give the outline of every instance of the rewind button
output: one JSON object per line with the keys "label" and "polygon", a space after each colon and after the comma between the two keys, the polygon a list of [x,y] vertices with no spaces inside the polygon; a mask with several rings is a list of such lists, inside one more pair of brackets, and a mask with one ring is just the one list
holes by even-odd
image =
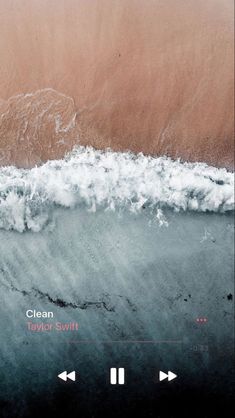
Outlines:
{"label": "rewind button", "polygon": [[68,378],[69,379],[73,381],[77,380],[76,379],[76,375],[75,371],[73,371],[69,373],[66,372],[68,371],[63,371],[65,372],[60,373],[57,377],[66,382]]}

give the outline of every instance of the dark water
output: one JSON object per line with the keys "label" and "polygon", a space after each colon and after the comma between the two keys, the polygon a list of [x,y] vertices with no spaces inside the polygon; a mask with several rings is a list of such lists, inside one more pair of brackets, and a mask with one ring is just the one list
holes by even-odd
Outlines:
{"label": "dark water", "polygon": [[[232,214],[201,213],[164,211],[164,220],[169,223],[161,226],[148,208],[135,215],[128,212],[113,213],[100,210],[91,214],[81,207],[76,209],[55,210],[52,222],[40,233],[26,232],[0,231],[0,278],[1,294],[0,317],[0,417],[11,417],[51,416],[59,411],[64,416],[98,417],[103,416],[140,416],[145,417],[178,416],[175,410],[180,409],[182,416],[193,416],[194,411],[198,410],[197,416],[216,416],[209,413],[216,407],[222,417],[228,416],[234,386],[233,361],[233,300],[234,296],[233,267],[234,240]],[[56,331],[33,332],[27,329],[29,321],[36,323],[66,323],[75,322],[79,324],[78,331]],[[124,367],[126,375],[125,385],[111,386],[109,380],[109,367]],[[53,312],[54,319],[28,319],[25,314],[27,309]],[[56,376],[64,370],[77,372],[77,381],[65,383]],[[159,382],[158,375],[160,370],[174,372],[179,377],[171,382]],[[206,318],[206,322],[198,322],[196,318]],[[186,401],[186,397],[192,401],[189,407]]]}

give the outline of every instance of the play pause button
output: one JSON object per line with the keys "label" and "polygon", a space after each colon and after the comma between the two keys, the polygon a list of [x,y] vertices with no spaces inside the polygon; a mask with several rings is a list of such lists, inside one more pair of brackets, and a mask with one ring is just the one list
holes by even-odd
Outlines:
{"label": "play pause button", "polygon": [[110,383],[113,385],[120,384],[118,385],[123,385],[125,382],[125,369],[123,368],[111,368],[110,371]]}

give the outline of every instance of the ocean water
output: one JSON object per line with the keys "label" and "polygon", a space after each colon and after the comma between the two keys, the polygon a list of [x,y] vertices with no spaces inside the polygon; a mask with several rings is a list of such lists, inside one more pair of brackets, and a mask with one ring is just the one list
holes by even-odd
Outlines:
{"label": "ocean water", "polygon": [[[230,399],[233,391],[234,333],[233,328],[234,300],[234,175],[223,169],[217,169],[201,163],[192,164],[175,161],[165,157],[155,158],[127,153],[102,152],[80,146],[63,160],[50,162],[30,170],[7,167],[0,169],[0,283],[1,291],[0,324],[0,405],[2,417],[38,416],[57,409],[72,413],[81,409],[83,416],[102,416],[101,411],[118,406],[121,414],[120,398],[124,406],[133,404],[146,416],[151,416],[151,406],[169,403],[169,399],[182,400],[186,393],[195,402],[202,400]],[[33,332],[28,329],[27,308],[42,311],[53,311],[55,320],[64,323],[76,322],[80,325],[77,332],[58,332],[55,328],[50,332]],[[109,367],[126,367],[125,390],[113,391],[109,383]],[[157,375],[159,370],[172,370],[179,376],[170,387],[159,386]],[[65,386],[56,376],[64,370],[76,370],[79,376],[77,384]],[[49,322],[37,318],[36,323]]]}
{"label": "ocean water", "polygon": [[150,207],[161,223],[162,212],[160,208],[167,207],[176,210],[204,212],[224,212],[234,210],[234,176],[225,169],[217,169],[201,163],[184,163],[164,157],[158,158],[148,157],[141,154],[137,155],[129,153],[115,153],[111,151],[97,151],[92,148],[84,147],[78,147],[63,160],[51,161],[39,167],[28,170],[6,167],[0,169],[0,228],[22,232],[26,230],[39,231],[46,225],[51,218],[51,213],[55,207],[72,208],[84,204],[90,212],[95,212],[97,207],[101,207],[105,210],[116,210],[128,209],[132,212],[137,212],[144,206]]}

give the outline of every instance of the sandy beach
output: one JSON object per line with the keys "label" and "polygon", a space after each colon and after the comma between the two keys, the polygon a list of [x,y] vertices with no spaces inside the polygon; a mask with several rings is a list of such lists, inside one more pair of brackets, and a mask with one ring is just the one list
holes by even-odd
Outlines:
{"label": "sandy beach", "polygon": [[155,155],[166,155],[188,161],[204,161],[211,165],[233,169],[233,0],[149,0],[144,2],[137,0],[46,0],[40,1],[22,0],[0,1],[0,165],[14,164],[20,167],[31,167],[50,159],[60,158],[76,144],[91,145],[99,149],[110,147],[114,150],[128,150]]}

